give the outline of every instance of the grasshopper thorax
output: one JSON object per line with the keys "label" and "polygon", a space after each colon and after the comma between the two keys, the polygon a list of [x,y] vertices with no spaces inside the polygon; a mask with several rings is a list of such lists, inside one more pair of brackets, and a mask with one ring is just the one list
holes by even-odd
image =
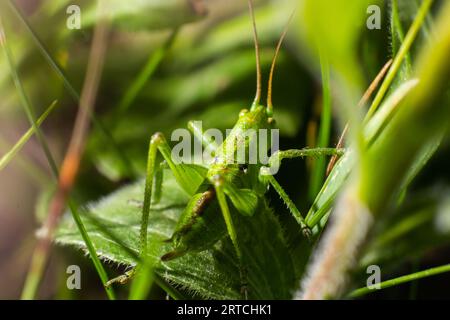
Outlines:
{"label": "grasshopper thorax", "polygon": [[[274,123],[273,118],[269,117],[266,107],[259,105],[249,110],[245,109],[240,112],[238,120],[222,144],[216,152],[214,160],[209,169],[208,176],[211,179],[216,176],[221,176],[228,180],[234,180],[235,177],[241,175],[244,171],[241,169],[250,165],[260,165],[259,156],[262,154],[267,154],[271,144],[270,137],[271,135],[270,130],[274,128]],[[261,139],[266,139],[266,143],[261,143]]]}

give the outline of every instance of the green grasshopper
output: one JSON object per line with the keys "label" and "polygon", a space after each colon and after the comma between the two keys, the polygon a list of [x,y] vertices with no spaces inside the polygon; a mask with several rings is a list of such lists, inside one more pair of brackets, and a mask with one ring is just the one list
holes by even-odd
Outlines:
{"label": "green grasshopper", "polygon": [[[270,186],[277,192],[301,228],[303,233],[308,239],[311,235],[311,231],[300,212],[284,190],[271,173],[278,168],[282,159],[310,156],[321,156],[341,154],[340,150],[329,148],[277,151],[269,159],[267,165],[260,163],[237,163],[238,146],[244,145],[247,153],[245,159],[248,159],[249,146],[254,142],[255,136],[247,133],[252,130],[257,131],[262,129],[269,130],[276,128],[272,100],[272,83],[277,57],[287,32],[287,26],[280,37],[271,66],[268,85],[267,106],[260,105],[261,91],[261,72],[256,24],[251,0],[248,0],[249,8],[253,24],[253,34],[256,57],[257,76],[256,95],[250,109],[242,110],[235,125],[222,144],[213,146],[214,161],[207,165],[198,165],[179,163],[173,160],[170,146],[162,133],[155,133],[151,138],[149,147],[141,229],[140,233],[141,257],[145,256],[147,248],[147,228],[151,201],[157,203],[161,192],[162,168],[167,167],[171,170],[177,182],[191,197],[179,219],[172,237],[168,240],[173,246],[173,250],[163,255],[160,260],[167,261],[178,258],[189,252],[205,250],[219,240],[228,232],[241,268],[242,292],[246,298],[247,293],[246,282],[246,273],[242,253],[233,218],[233,214],[240,214],[248,217],[254,214]],[[189,131],[209,149],[214,142],[205,135],[195,122],[191,121],[188,125]],[[136,272],[132,270],[126,274],[110,281],[109,284],[116,282],[124,283]],[[161,166],[157,164],[158,151],[164,159]],[[263,151],[267,154],[270,148],[270,142]]]}

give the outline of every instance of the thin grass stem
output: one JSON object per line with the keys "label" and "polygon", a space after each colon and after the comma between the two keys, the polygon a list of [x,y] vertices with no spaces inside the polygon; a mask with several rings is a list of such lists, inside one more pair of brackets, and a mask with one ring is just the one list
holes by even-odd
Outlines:
{"label": "thin grass stem", "polygon": [[[317,148],[325,148],[329,146],[331,128],[332,116],[331,87],[330,89],[330,71],[329,64],[325,57],[321,54],[320,59],[323,96],[323,100],[318,139]],[[322,186],[325,176],[327,161],[325,158],[321,157],[314,161],[313,169],[311,173],[311,176],[309,192],[309,198],[313,201]]]}
{"label": "thin grass stem", "polygon": [[[0,158],[0,171],[2,170],[13,160],[16,155],[23,147],[33,135],[35,132],[33,126],[17,141],[15,145]],[[45,120],[54,109],[56,107],[57,101],[54,101],[41,116],[37,119],[36,124],[39,127]]]}
{"label": "thin grass stem", "polygon": [[[68,193],[72,185],[77,171],[78,165],[82,151],[83,143],[87,129],[87,118],[90,112],[90,107],[80,108],[81,113],[75,126],[75,130],[69,150],[70,160],[63,163],[62,175],[58,175],[58,169],[44,137],[40,132],[34,116],[32,108],[15,68],[12,55],[7,44],[3,26],[0,19],[0,40],[5,50],[7,61],[10,67],[11,74],[21,99],[22,104],[37,136],[45,152],[48,161],[55,177],[59,182],[59,189],[51,205],[51,209],[43,228],[41,230],[41,236],[33,253],[29,270],[22,293],[21,298],[29,300],[35,298],[50,252],[52,235],[55,228],[64,209],[64,203],[68,199],[70,209],[82,236],[85,241],[96,269],[104,285],[108,281],[106,273],[101,264],[96,254],[95,249],[87,234],[85,229],[75,207],[70,201]],[[102,22],[96,30],[96,35],[92,52],[94,58],[90,60],[92,64],[87,76],[90,81],[86,84],[85,97],[83,101],[89,106],[93,105],[93,98],[96,94],[99,78],[99,70],[101,70],[105,46],[105,42],[107,31],[107,27]],[[111,288],[105,288],[107,294],[110,299],[116,298]]]}
{"label": "thin grass stem", "polygon": [[417,272],[402,276],[382,282],[378,284],[378,288],[371,288],[365,287],[357,289],[353,291],[348,296],[352,298],[360,297],[367,294],[384,289],[402,284],[420,279],[425,278],[444,273],[450,272],[450,264],[432,268]]}

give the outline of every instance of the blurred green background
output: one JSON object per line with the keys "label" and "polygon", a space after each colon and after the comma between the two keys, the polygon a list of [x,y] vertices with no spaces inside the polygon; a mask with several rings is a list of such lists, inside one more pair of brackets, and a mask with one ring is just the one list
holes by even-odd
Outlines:
{"label": "blurred green background", "polygon": [[[194,8],[179,0],[160,5],[167,12],[145,7],[130,12],[119,7],[110,37],[105,66],[95,112],[103,126],[92,126],[76,187],[72,195],[80,204],[95,200],[142,176],[145,171],[148,141],[152,133],[160,131],[169,136],[174,129],[184,127],[189,120],[202,120],[205,128],[230,129],[236,121],[239,111],[250,106],[255,92],[255,61],[250,19],[246,0],[221,0],[195,1]],[[448,262],[450,238],[449,165],[450,146],[447,138],[434,156],[415,180],[399,209],[377,224],[376,232],[384,236],[367,251],[363,261],[376,262],[382,266],[384,279]],[[19,297],[35,240],[35,232],[46,213],[47,200],[55,189],[46,160],[36,140],[32,138],[18,155],[0,174],[0,299],[10,299]],[[273,96],[276,117],[281,133],[281,149],[316,147],[322,107],[322,94],[320,70],[311,60],[310,52],[301,36],[300,23],[293,23],[279,58],[275,74]],[[41,114],[54,100],[58,100],[56,108],[42,126],[55,158],[61,162],[70,136],[78,104],[76,100],[41,54],[32,35],[13,8],[4,2],[0,5],[8,42],[12,48],[19,74],[37,114]],[[69,1],[81,7],[82,26],[81,30],[67,30],[66,25],[68,1],[17,0],[16,4],[36,34],[63,70],[76,92],[81,91],[93,29],[91,18],[96,1]],[[40,298],[104,298],[103,290],[89,261],[72,249],[56,247],[39,294]],[[361,89],[366,88],[395,51],[395,37],[391,33],[390,1],[382,1],[382,26],[380,30],[363,29],[357,38],[354,56],[354,72],[361,76]],[[295,5],[295,1],[262,1],[255,1],[257,24],[260,42],[264,90],[276,42]],[[5,59],[0,56],[0,156],[11,147],[29,127],[12,82]],[[308,211],[314,197],[310,194],[311,173],[316,161],[287,160],[277,177],[302,211]],[[448,287],[450,278],[448,274],[389,289],[370,295],[366,298],[450,298]],[[81,291],[65,290],[65,266],[78,263],[84,271]],[[276,194],[270,193],[271,203],[287,231],[288,241],[295,243],[294,233],[288,230],[294,223]],[[412,21],[420,1],[399,1],[400,20],[406,31]],[[410,52],[410,59],[415,62],[417,53],[428,39],[432,17],[431,13]],[[333,124],[328,146],[335,145],[341,131],[342,110],[333,102]],[[139,74],[152,71],[150,78],[134,96],[129,89]],[[119,274],[121,270],[111,264],[108,271]],[[162,291],[154,288],[153,297],[163,297]],[[364,279],[365,274],[362,268],[354,279]],[[340,87],[337,83],[332,89],[333,99]],[[432,13],[438,10],[441,1],[436,1]],[[392,226],[397,226],[400,230],[396,236]],[[396,81],[403,81],[401,73]]]}

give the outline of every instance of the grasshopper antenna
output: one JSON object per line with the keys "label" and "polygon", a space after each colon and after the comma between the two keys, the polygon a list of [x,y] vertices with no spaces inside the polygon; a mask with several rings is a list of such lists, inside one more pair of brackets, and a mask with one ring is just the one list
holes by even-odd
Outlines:
{"label": "grasshopper antenna", "polygon": [[255,47],[256,62],[257,72],[257,82],[256,93],[254,101],[252,105],[252,109],[253,109],[258,106],[260,102],[261,94],[261,76],[260,55],[258,37],[256,25],[256,21],[254,13],[253,5],[252,0],[248,0],[248,4],[251,17],[253,25],[253,35]]}
{"label": "grasshopper antenna", "polygon": [[277,59],[284,39],[288,31],[290,23],[294,16],[295,12],[295,9],[294,11],[289,18],[289,19],[279,39],[276,49],[274,57],[272,61],[269,78],[268,84],[267,105],[267,112],[269,116],[273,116],[272,92],[272,87],[274,71]]}

